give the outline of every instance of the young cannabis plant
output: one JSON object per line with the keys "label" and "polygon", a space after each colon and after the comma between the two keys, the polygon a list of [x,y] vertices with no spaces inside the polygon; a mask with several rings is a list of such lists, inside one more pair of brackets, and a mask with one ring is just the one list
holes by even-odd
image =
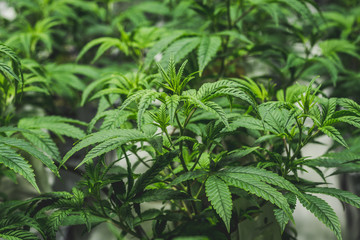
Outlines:
{"label": "young cannabis plant", "polygon": [[[299,177],[297,172],[306,166],[314,169],[325,179],[322,171],[307,158],[301,156],[301,149],[322,132],[346,147],[346,144],[334,124],[344,122],[358,127],[359,106],[353,101],[346,99],[330,99],[318,97],[318,89],[313,89],[314,80],[309,86],[296,85],[277,93],[278,100],[258,104],[257,99],[265,100],[268,92],[262,87],[256,87],[251,80],[235,79],[226,79],[204,84],[197,90],[188,88],[188,83],[194,76],[182,77],[186,62],[176,72],[174,59],[169,61],[167,72],[159,65],[160,76],[155,80],[161,90],[145,89],[134,92],[116,109],[104,111],[105,121],[99,131],[88,135],[80,141],[63,157],[63,165],[75,152],[91,147],[79,165],[85,164],[88,173],[80,186],[86,196],[97,200],[86,203],[91,215],[109,219],[126,232],[140,238],[149,238],[142,228],[141,223],[150,219],[156,220],[152,237],[166,237],[192,234],[189,226],[190,222],[205,221],[206,229],[210,229],[220,218],[224,225],[216,231],[222,236],[226,236],[235,229],[234,223],[241,219],[241,212],[236,211],[233,206],[236,199],[251,197],[259,210],[268,202],[273,204],[275,217],[283,232],[287,223],[293,219],[292,214],[297,199],[327,226],[341,239],[340,224],[332,208],[323,200],[310,193],[320,193],[333,196],[356,207],[360,207],[360,198],[348,192],[332,188],[318,187],[316,183],[309,183]],[[234,138],[243,128],[256,138],[252,146],[244,146],[239,149],[228,149],[228,139]],[[152,217],[144,217],[151,212],[141,212],[141,203],[161,200],[169,203],[175,211],[152,209]],[[105,155],[115,149],[119,158],[108,165]],[[140,176],[134,171],[140,165],[148,169]],[[135,123],[132,116],[136,116],[137,129],[125,129],[118,126],[129,127]],[[121,124],[112,124],[122,113],[129,117],[121,119]],[[113,164],[125,158],[124,168]],[[233,109],[239,104],[248,106],[241,109]],[[147,157],[140,156],[140,151],[149,153]],[[312,120],[310,125],[305,123],[308,118]],[[343,109],[337,110],[339,104]]]}
{"label": "young cannabis plant", "polygon": [[[71,124],[86,125],[83,122],[62,117],[51,116],[28,118],[22,118],[17,124],[11,121],[16,112],[16,103],[21,101],[20,95],[23,94],[24,86],[24,82],[21,62],[15,53],[8,47],[4,45],[0,45],[0,53],[10,59],[11,66],[5,63],[0,63],[0,70],[1,74],[0,79],[0,100],[1,104],[0,121],[0,152],[1,174],[7,176],[16,183],[16,174],[23,176],[36,190],[40,192],[36,181],[34,172],[30,162],[35,159],[42,162],[48,168],[57,176],[59,176],[58,169],[54,162],[58,162],[61,157],[58,149],[55,143],[51,137],[49,131],[55,134],[61,139],[65,136],[77,139],[84,137],[84,132],[80,129]],[[31,88],[25,88],[26,91],[31,91]]]}

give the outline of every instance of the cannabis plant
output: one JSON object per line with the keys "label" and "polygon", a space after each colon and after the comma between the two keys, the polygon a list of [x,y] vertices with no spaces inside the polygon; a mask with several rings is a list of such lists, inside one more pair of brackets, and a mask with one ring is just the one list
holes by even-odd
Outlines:
{"label": "cannabis plant", "polygon": [[[211,239],[229,238],[237,229],[237,224],[260,213],[265,205],[271,204],[276,219],[282,232],[288,222],[293,220],[292,214],[297,200],[334,232],[338,239],[342,239],[339,221],[331,207],[323,200],[312,194],[317,193],[333,196],[346,203],[359,207],[360,198],[348,192],[333,188],[321,187],[321,183],[309,182],[299,177],[298,173],[306,167],[314,169],[326,182],[326,178],[314,159],[301,155],[301,149],[323,133],[347,148],[346,142],[334,125],[344,123],[359,127],[360,106],[351,100],[321,97],[320,86],[315,88],[315,79],[308,85],[294,85],[285,90],[278,90],[275,101],[259,101],[266,90],[253,83],[250,79],[239,79],[231,78],[203,84],[199,89],[187,89],[187,85],[197,75],[191,74],[183,78],[186,60],[176,72],[175,61],[170,60],[167,72],[159,65],[159,75],[154,80],[161,91],[150,89],[139,90],[129,95],[119,108],[103,112],[95,121],[104,118],[97,131],[90,133],[73,147],[63,158],[63,165],[75,152],[89,148],[79,166],[85,164],[84,180],[79,183],[78,188],[83,194],[84,206],[81,211],[86,211],[88,215],[105,219],[121,229],[124,234],[130,234],[138,238],[173,238],[177,236],[205,236]],[[247,132],[249,140],[239,148],[233,148],[233,141],[242,141],[239,132]],[[163,208],[143,210],[146,202],[163,201]],[[153,231],[147,232],[142,228],[145,221],[153,221]],[[243,199],[254,204],[246,209],[236,202]],[[81,215],[76,206],[64,208]],[[110,158],[112,150],[116,153],[115,161]],[[137,173],[139,167],[147,169],[141,174]]]}
{"label": "cannabis plant", "polygon": [[[0,220],[0,239],[56,239],[65,231],[84,224],[89,232],[101,223],[106,223],[118,239],[131,237],[137,239],[297,239],[291,230],[296,223],[293,214],[296,204],[301,204],[330,229],[338,239],[342,239],[339,220],[331,206],[317,194],[329,195],[355,207],[360,208],[360,198],[354,194],[326,185],[328,169],[333,168],[331,175],[358,172],[360,155],[356,134],[360,125],[360,110],[357,93],[359,50],[359,8],[352,0],[331,2],[306,0],[208,0],[158,1],[10,0],[5,3],[17,13],[12,20],[0,17],[0,71],[0,178],[21,183],[25,179],[31,186],[33,193],[14,196],[1,189]],[[305,147],[318,141],[319,136],[326,136],[333,140],[330,150],[323,155],[315,158],[308,156]],[[63,173],[77,174],[78,179],[69,186],[61,186],[63,191],[52,191],[44,170],[48,168],[59,184]],[[323,181],[313,182],[302,178],[300,173],[310,169],[318,174]]]}

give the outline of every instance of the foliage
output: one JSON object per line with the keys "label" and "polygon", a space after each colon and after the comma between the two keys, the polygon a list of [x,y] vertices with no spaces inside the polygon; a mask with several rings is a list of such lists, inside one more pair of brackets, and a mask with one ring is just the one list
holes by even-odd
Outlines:
{"label": "foliage", "polygon": [[[331,206],[314,194],[326,194],[359,209],[360,198],[353,193],[321,185],[326,184],[325,168],[337,168],[332,174],[359,172],[358,138],[348,139],[349,131],[358,132],[360,127],[360,106],[354,93],[354,100],[339,92],[358,82],[359,73],[356,67],[360,57],[358,46],[359,6],[347,11],[352,5],[351,0],[326,6],[309,0],[250,0],[120,1],[18,0],[7,2],[17,14],[14,19],[0,18],[5,27],[0,32],[0,176],[15,181],[20,174],[40,193],[32,198],[15,201],[4,193],[0,210],[0,237],[6,239],[54,239],[60,226],[86,225],[88,232],[104,221],[110,224],[121,240],[127,235],[140,239],[228,239],[237,234],[239,224],[246,220],[254,221],[270,205],[277,223],[273,230],[287,237],[286,224],[294,222],[293,213],[297,200],[332,231],[338,239],[342,239],[340,223]],[[73,185],[71,191],[45,193],[39,186],[40,177],[35,167],[36,162],[59,178],[64,170],[80,175],[81,180]],[[303,148],[314,142],[321,136],[329,136],[336,150],[315,158],[309,157]],[[299,173],[312,168],[324,181],[313,182],[303,179]],[[79,120],[80,109],[85,109],[88,123]],[[150,202],[157,202],[159,207],[145,208]],[[150,231],[143,230],[147,222],[153,223]],[[72,139],[77,140],[69,149],[65,147]],[[327,93],[328,87],[334,87],[332,97]]]}

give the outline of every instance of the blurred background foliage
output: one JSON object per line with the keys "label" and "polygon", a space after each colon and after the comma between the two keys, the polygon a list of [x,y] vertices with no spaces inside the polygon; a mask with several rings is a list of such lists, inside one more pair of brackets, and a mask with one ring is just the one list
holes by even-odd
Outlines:
{"label": "blurred background foliage", "polygon": [[[249,77],[248,84],[261,100],[275,100],[276,92],[300,82],[310,81],[315,75],[320,75],[321,90],[329,97],[346,97],[360,103],[360,3],[356,0],[198,0],[165,0],[161,1],[127,0],[0,0],[0,137],[14,140],[12,147],[8,149],[0,139],[0,150],[21,159],[26,158],[30,161],[23,169],[34,169],[34,174],[25,177],[32,185],[44,192],[55,190],[70,190],[78,179],[74,176],[83,170],[74,169],[78,162],[74,161],[67,166],[75,180],[55,178],[55,185],[48,183],[49,175],[44,166],[58,176],[57,163],[71,147],[74,140],[83,138],[87,123],[94,117],[100,118],[106,109],[115,109],[130,94],[138,90],[151,88],[154,84],[153,75],[157,73],[156,61],[165,67],[170,57],[174,56],[175,64],[187,59],[186,74],[198,71],[198,77],[188,85],[195,88],[204,82],[213,82],[222,77]],[[351,148],[338,154],[339,145],[334,144],[329,150],[336,151],[319,160],[325,167],[336,167],[336,173],[342,173],[342,187],[359,195],[359,131],[347,126],[342,130]],[[348,210],[346,231],[353,233],[347,239],[360,239],[360,231],[358,227],[360,213]],[[38,194],[26,187],[13,193],[3,191],[2,199],[21,199]],[[0,177],[18,182],[16,174],[24,171],[10,166],[14,171],[10,171],[1,164]],[[0,211],[8,213],[12,209],[0,207]],[[69,174],[69,171],[60,170],[60,174]],[[252,80],[262,87],[252,86]],[[31,221],[23,216],[20,221]],[[4,189],[9,183],[2,183]],[[342,158],[342,165],[337,164]],[[33,227],[39,229],[34,222]],[[26,206],[25,202],[18,205]]]}

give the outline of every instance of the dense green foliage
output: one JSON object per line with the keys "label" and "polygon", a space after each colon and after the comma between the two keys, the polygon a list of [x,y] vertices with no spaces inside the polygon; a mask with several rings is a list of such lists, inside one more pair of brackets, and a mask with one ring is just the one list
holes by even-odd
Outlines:
{"label": "dense green foliage", "polygon": [[[89,232],[100,223],[108,222],[119,240],[129,235],[139,239],[216,239],[236,238],[239,224],[248,219],[254,221],[269,205],[277,222],[269,225],[286,239],[296,239],[286,228],[289,222],[294,222],[293,213],[297,200],[342,240],[340,222],[331,206],[315,194],[329,195],[355,207],[360,208],[360,197],[346,191],[326,186],[326,168],[335,168],[332,174],[359,171],[360,152],[356,135],[360,126],[360,109],[357,85],[359,81],[360,8],[355,1],[335,1],[331,4],[318,4],[311,0],[214,0],[154,1],[16,0],[7,2],[17,13],[14,19],[1,17],[0,37],[0,177],[17,182],[20,176],[28,181],[39,193],[29,199],[14,199],[2,192],[0,208],[0,238],[5,239],[56,239],[56,233],[61,226],[85,225]],[[72,186],[72,191],[50,191],[43,189],[38,167],[48,169],[58,178],[66,171],[80,175],[81,179]],[[331,151],[312,159],[303,149],[324,134],[334,141]],[[299,173],[310,169],[320,175],[322,182],[310,182],[301,177]],[[77,114],[81,109],[92,115],[87,122]],[[148,202],[158,202],[158,207],[147,208]],[[63,146],[68,143],[73,144],[70,150]]]}

